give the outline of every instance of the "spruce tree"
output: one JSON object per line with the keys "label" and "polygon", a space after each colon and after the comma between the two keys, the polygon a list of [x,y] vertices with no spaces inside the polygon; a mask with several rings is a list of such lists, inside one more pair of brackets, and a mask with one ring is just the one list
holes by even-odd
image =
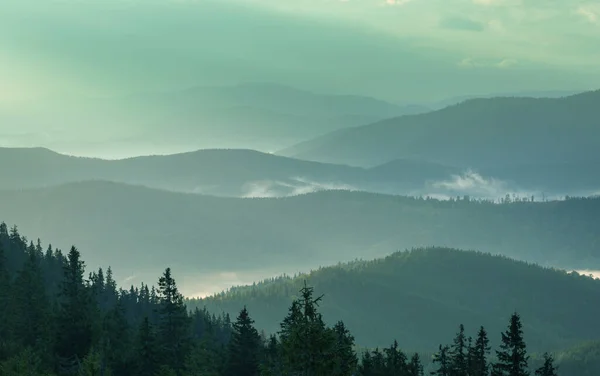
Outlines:
{"label": "spruce tree", "polygon": [[543,357],[544,361],[543,365],[535,371],[535,375],[538,376],[558,376],[557,373],[557,369],[558,369],[554,364],[554,359],[551,354],[545,353],[544,353]]}
{"label": "spruce tree", "polygon": [[14,311],[10,304],[11,302],[11,298],[10,293],[11,289],[10,276],[9,276],[2,238],[0,238],[0,307],[3,309],[0,309],[0,361],[4,359],[7,354],[8,348],[10,341],[11,315]]}
{"label": "spruce tree", "polygon": [[12,324],[15,337],[24,348],[30,347],[47,354],[48,347],[51,345],[51,321],[49,305],[44,284],[42,271],[40,265],[40,259],[38,254],[32,244],[27,251],[27,259],[21,270],[18,274],[12,290],[13,294],[13,314],[14,316]]}
{"label": "spruce tree", "polygon": [[408,371],[407,375],[410,376],[423,376],[424,374],[424,368],[421,361],[420,357],[418,353],[415,353],[412,357],[408,365]]}
{"label": "spruce tree", "polygon": [[374,366],[370,351],[365,351],[362,356],[360,364],[358,368],[359,374],[359,375],[364,376],[371,376],[375,374],[374,371]]}
{"label": "spruce tree", "polygon": [[331,330],[327,328],[323,321],[321,314],[317,312],[318,304],[323,297],[313,298],[313,288],[307,287],[306,282],[301,290],[301,298],[293,302],[288,314],[282,323],[280,333],[285,372],[307,376],[314,376],[324,374],[331,374],[334,364],[331,357],[335,339]]}
{"label": "spruce tree", "polygon": [[343,322],[339,320],[333,328],[335,339],[335,346],[333,354],[334,363],[334,368],[332,371],[332,376],[336,375],[341,376],[348,376],[353,375],[356,370],[358,360],[353,348],[354,346],[354,338]]}
{"label": "spruce tree", "polygon": [[437,369],[431,372],[431,375],[442,376],[452,376],[452,360],[450,356],[450,350],[449,346],[445,346],[439,345],[439,351],[434,355],[433,360],[433,364],[437,365]]}
{"label": "spruce tree", "polygon": [[162,276],[159,280],[158,297],[159,302],[158,307],[158,315],[159,321],[158,328],[158,332],[164,364],[176,371],[180,370],[183,366],[187,353],[190,349],[190,322],[183,297],[178,290],[176,283],[171,274],[171,269],[167,268]]}
{"label": "spruce tree", "polygon": [[384,349],[386,369],[386,373],[390,375],[402,375],[406,374],[408,367],[407,362],[407,358],[403,351],[399,347],[398,343],[395,339],[393,343],[389,348]]}
{"label": "spruce tree", "polygon": [[68,255],[66,264],[63,270],[64,275],[62,285],[58,318],[58,336],[56,346],[56,352],[59,357],[59,371],[68,373],[78,370],[81,363],[91,348],[93,336],[93,305],[90,293],[84,283],[84,263],[80,258],[80,252],[73,246]]}
{"label": "spruce tree", "polygon": [[238,316],[236,321],[233,325],[233,329],[229,345],[229,351],[227,371],[227,375],[232,376],[258,376],[260,370],[259,366],[260,362],[261,340],[258,332],[254,326],[254,322],[250,317],[245,306]]}
{"label": "spruce tree", "polygon": [[500,348],[496,353],[498,361],[493,365],[493,376],[529,376],[528,365],[528,357],[526,349],[526,345],[523,336],[522,325],[519,314],[514,313],[511,317],[508,329],[502,335],[502,342]]}
{"label": "spruce tree", "polygon": [[460,324],[459,331],[456,335],[450,352],[451,366],[452,370],[451,372],[452,376],[467,376],[468,369],[467,356],[467,342],[464,325]]}
{"label": "spruce tree", "polygon": [[489,340],[485,329],[482,325],[478,332],[477,338],[473,347],[472,352],[470,366],[471,371],[470,376],[487,376],[489,372],[489,366],[487,361],[487,357],[489,354],[491,349],[489,345]]}
{"label": "spruce tree", "polygon": [[135,366],[134,376],[154,376],[158,369],[158,364],[159,350],[156,335],[147,316],[146,316],[141,323],[136,340],[136,346],[134,358]]}

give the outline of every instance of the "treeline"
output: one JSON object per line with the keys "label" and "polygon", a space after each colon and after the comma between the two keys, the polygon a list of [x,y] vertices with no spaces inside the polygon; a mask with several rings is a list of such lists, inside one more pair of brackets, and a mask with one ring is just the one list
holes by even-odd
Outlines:
{"label": "treeline", "polygon": [[[359,356],[355,350],[354,338],[342,321],[327,327],[318,308],[323,296],[315,297],[312,288],[304,285],[281,322],[279,332],[268,337],[258,332],[247,309],[243,308],[233,323],[227,315],[215,316],[202,309],[189,312],[168,267],[160,278],[157,288],[142,285],[128,290],[118,289],[109,268],[105,274],[102,268],[85,276],[85,265],[74,246],[66,255],[50,246],[44,251],[39,241],[35,244],[19,234],[15,226],[9,231],[5,224],[0,224],[0,355],[0,376],[28,375],[181,376],[211,375],[216,376],[281,376],[286,375],[321,376],[423,376],[424,369],[418,353],[409,357],[395,343],[387,349],[368,351]],[[485,330],[481,329],[474,343],[465,338],[463,326],[452,346],[441,346],[433,360],[436,365],[435,376],[527,376],[528,359],[519,316],[515,314],[502,338],[502,345],[496,353],[497,360],[488,364],[489,347]],[[546,356],[544,366],[535,372],[538,376],[555,376],[552,357]]]}

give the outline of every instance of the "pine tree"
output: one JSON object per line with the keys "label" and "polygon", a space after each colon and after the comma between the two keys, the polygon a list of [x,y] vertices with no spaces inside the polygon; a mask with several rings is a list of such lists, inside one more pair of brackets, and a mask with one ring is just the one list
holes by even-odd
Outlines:
{"label": "pine tree", "polygon": [[452,360],[449,355],[450,351],[449,346],[445,346],[439,345],[439,351],[434,355],[433,362],[435,364],[437,364],[437,369],[431,372],[431,375],[442,376],[452,376]]}
{"label": "pine tree", "polygon": [[423,376],[424,374],[424,368],[421,361],[420,357],[418,353],[415,353],[412,357],[408,366],[408,371],[407,376]]}
{"label": "pine tree", "polygon": [[385,360],[386,368],[386,373],[390,375],[402,375],[406,374],[408,366],[407,365],[407,358],[403,351],[399,349],[398,342],[395,340],[392,345],[388,348],[383,350],[386,356]]}
{"label": "pine tree", "polygon": [[335,339],[335,346],[333,354],[334,363],[334,368],[331,375],[346,376],[352,375],[356,370],[358,360],[353,348],[354,346],[354,338],[343,322],[339,321],[333,328]]}
{"label": "pine tree", "polygon": [[[51,321],[49,305],[44,284],[42,271],[40,265],[40,257],[36,251],[35,247],[31,244],[27,251],[27,259],[21,270],[18,274],[13,286],[13,318],[12,322],[14,335],[23,348],[30,347],[44,354],[48,354],[48,349],[51,345]],[[46,358],[45,361],[51,360]]]}
{"label": "pine tree", "polygon": [[154,376],[158,369],[158,362],[159,350],[156,336],[148,318],[149,317],[145,317],[142,322],[139,329],[136,341],[136,346],[134,358],[135,358],[135,366],[136,368],[134,374],[137,376]]}
{"label": "pine tree", "polygon": [[232,337],[229,343],[229,353],[228,360],[227,375],[232,376],[258,376],[259,372],[261,341],[258,331],[253,326],[254,322],[250,317],[246,307],[244,307],[237,318],[236,322],[233,325]]}
{"label": "pine tree", "polygon": [[73,246],[68,255],[67,262],[64,268],[64,276],[60,298],[60,303],[58,319],[58,336],[56,352],[60,359],[60,372],[70,372],[78,370],[81,363],[91,348],[93,336],[93,303],[88,290],[84,283],[84,262],[80,260],[80,252]]}
{"label": "pine tree", "polygon": [[10,304],[11,302],[10,296],[11,286],[7,265],[2,238],[0,238],[0,307],[3,307],[0,310],[0,361],[4,359],[6,355],[10,341],[10,329],[12,326],[11,321],[13,309]]}
{"label": "pine tree", "polygon": [[317,312],[318,305],[323,296],[313,299],[313,288],[307,287],[306,282],[300,291],[301,298],[293,302],[288,314],[282,323],[280,335],[285,371],[292,374],[296,373],[306,376],[313,376],[325,374],[331,374],[334,364],[331,357],[335,338],[332,331],[325,326],[321,314]]}
{"label": "pine tree", "polygon": [[261,376],[272,376],[281,375],[283,371],[282,372],[281,351],[281,347],[275,335],[271,335],[267,341],[265,348],[264,360],[261,366]]}
{"label": "pine tree", "polygon": [[470,366],[471,372],[470,376],[487,376],[490,368],[487,362],[487,357],[489,354],[491,349],[489,345],[489,340],[485,329],[482,325],[479,330],[475,344],[472,349],[472,353]]}
{"label": "pine tree", "polygon": [[365,351],[362,356],[360,364],[358,368],[359,374],[359,375],[364,376],[369,376],[374,375],[374,366],[370,351]]}
{"label": "pine tree", "polygon": [[42,360],[39,355],[35,353],[32,349],[28,348],[1,363],[0,364],[0,375],[5,376],[51,376],[50,372],[44,369]]}
{"label": "pine tree", "polygon": [[519,314],[514,313],[511,317],[509,326],[506,332],[502,333],[502,341],[500,350],[496,351],[498,361],[493,367],[493,376],[529,376],[528,365],[528,357],[523,336],[522,325]]}
{"label": "pine tree", "polygon": [[78,374],[80,376],[112,376],[111,369],[107,365],[100,352],[94,349],[92,349],[86,356],[81,364],[80,370]]}
{"label": "pine tree", "polygon": [[183,297],[178,290],[176,283],[171,274],[171,269],[167,268],[162,276],[159,280],[158,297],[159,301],[158,314],[159,318],[158,331],[160,343],[162,348],[161,352],[164,358],[164,364],[176,371],[180,370],[183,366],[185,359],[190,348],[190,323]]}
{"label": "pine tree", "polygon": [[535,371],[535,375],[538,376],[558,376],[557,373],[557,368],[554,364],[554,359],[551,354],[545,353],[543,354],[544,362],[542,366]]}
{"label": "pine tree", "polygon": [[125,308],[121,298],[117,303],[115,307],[110,310],[105,316],[103,322],[101,346],[101,354],[103,358],[110,366],[113,370],[115,375],[130,375],[131,371],[129,365],[131,357],[131,337],[130,328],[125,315]]}
{"label": "pine tree", "polygon": [[452,372],[452,376],[467,376],[468,369],[467,356],[467,345],[464,325],[460,324],[459,331],[456,336],[453,343],[450,354]]}

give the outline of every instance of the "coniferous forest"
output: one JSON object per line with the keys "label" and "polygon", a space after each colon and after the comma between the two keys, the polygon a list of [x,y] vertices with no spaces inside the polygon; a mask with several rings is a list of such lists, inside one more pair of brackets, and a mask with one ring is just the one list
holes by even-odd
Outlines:
{"label": "coniferous forest", "polygon": [[507,0],[0,0],[0,376],[600,376],[600,0],[557,1]]}
{"label": "coniferous forest", "polygon": [[15,227],[9,228],[2,222],[0,229],[0,373],[4,376],[31,375],[122,375],[157,376],[186,375],[243,376],[266,375],[304,375],[419,376],[427,374],[445,376],[553,376],[559,374],[553,356],[547,353],[530,360],[521,320],[519,313],[513,313],[500,339],[500,346],[492,351],[489,334],[483,326],[470,336],[462,324],[457,323],[456,337],[437,347],[432,346],[432,354],[411,353],[401,348],[391,332],[388,348],[359,349],[350,330],[341,320],[331,326],[326,325],[319,306],[326,295],[320,295],[305,283],[281,320],[279,332],[267,334],[256,329],[251,313],[244,307],[235,318],[225,314],[217,315],[204,309],[188,310],[170,268],[166,268],[155,287],[144,284],[126,290],[115,285],[111,268],[87,273],[79,251],[74,246],[66,253],[27,239]]}

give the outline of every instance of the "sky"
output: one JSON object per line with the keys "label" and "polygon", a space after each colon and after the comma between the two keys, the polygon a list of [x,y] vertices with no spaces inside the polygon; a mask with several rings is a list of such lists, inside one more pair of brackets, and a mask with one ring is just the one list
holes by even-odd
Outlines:
{"label": "sky", "polygon": [[0,109],[40,100],[91,97],[111,97],[138,93],[176,90],[198,85],[228,85],[246,82],[273,82],[320,92],[369,95],[397,102],[428,102],[463,95],[536,90],[584,90],[600,88],[600,2],[568,0],[160,0],[1,0],[0,5]]}

